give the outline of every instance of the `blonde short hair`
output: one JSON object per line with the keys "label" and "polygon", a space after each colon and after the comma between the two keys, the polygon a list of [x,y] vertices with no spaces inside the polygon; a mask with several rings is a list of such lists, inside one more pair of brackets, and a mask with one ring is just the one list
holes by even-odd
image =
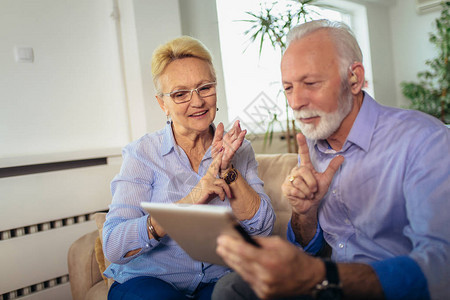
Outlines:
{"label": "blonde short hair", "polygon": [[206,62],[210,67],[212,77],[215,82],[216,76],[212,61],[212,57],[210,52],[203,43],[196,39],[189,36],[181,36],[166,43],[155,49],[152,56],[151,67],[154,84],[158,94],[161,93],[159,80],[165,69],[172,61],[183,58],[192,57],[200,59]]}

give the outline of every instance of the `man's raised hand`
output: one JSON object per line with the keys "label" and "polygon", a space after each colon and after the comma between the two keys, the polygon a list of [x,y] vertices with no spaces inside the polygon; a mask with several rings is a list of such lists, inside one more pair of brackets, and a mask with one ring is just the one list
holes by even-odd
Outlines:
{"label": "man's raised hand", "polygon": [[311,162],[309,153],[309,149],[307,145],[306,139],[302,133],[297,133],[298,152],[300,159],[300,165],[293,168],[283,183],[282,188],[283,193],[289,200],[294,212],[301,214],[305,214],[313,207],[318,207],[321,200],[327,192],[333,178],[336,172],[344,160],[344,156],[337,156],[332,159],[326,170],[322,173],[317,172]]}

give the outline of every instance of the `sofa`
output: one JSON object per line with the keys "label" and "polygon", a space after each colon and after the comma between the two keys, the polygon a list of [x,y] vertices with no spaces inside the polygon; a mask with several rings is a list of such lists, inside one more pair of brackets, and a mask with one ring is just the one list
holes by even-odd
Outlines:
{"label": "sofa", "polygon": [[[103,271],[110,263],[104,258],[101,245],[101,232],[106,213],[96,213],[94,217],[98,229],[84,235],[73,243],[68,252],[68,260],[69,278],[73,300],[91,299],[107,299],[108,289],[113,282],[101,276]],[[273,234],[281,236],[285,239],[286,233],[287,225],[291,215],[291,209],[287,199],[282,195],[281,188],[281,184],[291,170],[297,163],[297,154],[289,153],[283,154],[257,154],[256,159],[258,162],[258,172],[259,176],[264,182],[264,188],[271,200],[272,205],[276,215],[276,221],[274,227]]]}

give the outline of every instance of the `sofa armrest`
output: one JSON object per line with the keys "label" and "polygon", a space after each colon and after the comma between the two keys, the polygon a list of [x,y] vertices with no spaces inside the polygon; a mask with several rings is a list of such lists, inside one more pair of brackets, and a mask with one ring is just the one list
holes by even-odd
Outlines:
{"label": "sofa armrest", "polygon": [[90,288],[100,281],[103,281],[95,255],[95,241],[98,236],[98,231],[97,230],[84,235],[74,242],[71,246],[68,252],[68,260],[69,278],[71,289],[73,300],[80,300],[85,299],[85,297]]}

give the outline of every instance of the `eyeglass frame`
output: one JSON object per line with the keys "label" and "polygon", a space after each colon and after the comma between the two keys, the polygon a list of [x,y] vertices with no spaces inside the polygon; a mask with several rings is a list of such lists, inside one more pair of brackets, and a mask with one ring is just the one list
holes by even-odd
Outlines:
{"label": "eyeglass frame", "polygon": [[[213,87],[216,87],[217,83],[216,81],[212,82],[205,83],[193,89],[181,89],[177,90],[167,93],[161,93],[158,95],[163,96],[169,96],[175,104],[180,104],[188,102],[192,100],[192,96],[194,91],[196,92],[199,97],[203,98],[200,94],[198,90],[199,89],[205,86],[209,85],[213,85]],[[171,95],[178,92],[182,92],[181,91],[189,92],[190,94],[189,99],[186,100],[181,102],[176,102],[172,96]],[[209,97],[214,95],[217,93],[215,91],[215,93],[204,97]]]}

